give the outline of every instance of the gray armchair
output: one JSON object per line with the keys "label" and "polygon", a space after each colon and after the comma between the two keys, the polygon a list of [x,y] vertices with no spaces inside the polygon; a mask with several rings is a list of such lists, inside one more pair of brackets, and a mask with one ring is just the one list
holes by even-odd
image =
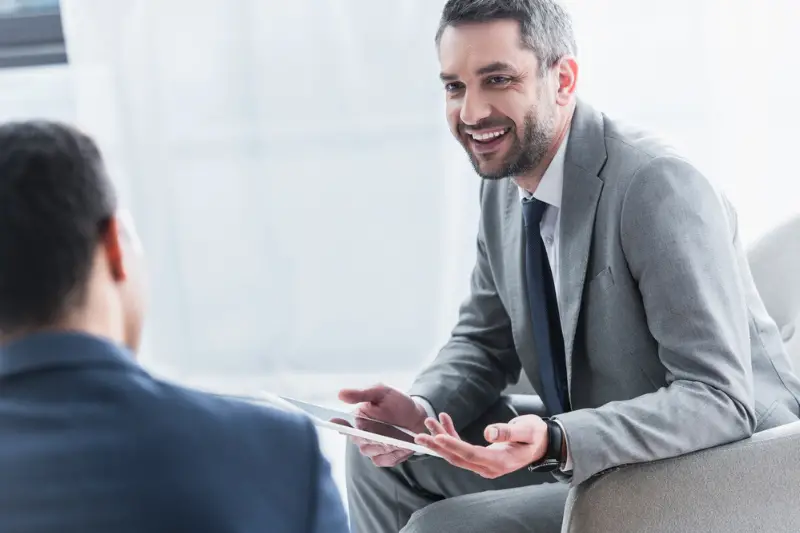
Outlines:
{"label": "gray armchair", "polygon": [[756,533],[797,533],[800,529],[800,508],[796,493],[800,485],[800,421],[756,434],[747,440],[663,461],[622,468],[591,480],[571,491],[567,503],[562,533]]}
{"label": "gray armchair", "polygon": [[[800,485],[800,421],[757,434],[743,441],[663,461],[620,468],[593,479],[572,490],[568,499],[562,533],[665,533],[682,532],[727,533],[752,533],[758,531],[773,533],[796,533],[800,531],[800,506],[796,493]],[[748,253],[748,261],[759,292],[769,313],[778,324],[796,371],[800,369],[800,217],[796,217],[768,234],[752,246]],[[537,412],[541,410],[539,398],[511,395],[509,399],[521,412]]]}
{"label": "gray armchair", "polygon": [[776,322],[781,331],[783,339],[793,363],[795,371],[800,371],[800,216],[796,216],[766,235],[752,246],[748,253],[749,266],[759,292],[769,314]]}

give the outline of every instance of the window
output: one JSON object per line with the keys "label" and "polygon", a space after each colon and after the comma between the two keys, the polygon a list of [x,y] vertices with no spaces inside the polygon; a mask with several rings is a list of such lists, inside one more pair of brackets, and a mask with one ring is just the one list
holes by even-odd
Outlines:
{"label": "window", "polygon": [[0,68],[7,68],[61,64],[66,63],[67,59],[58,0],[0,0]]}

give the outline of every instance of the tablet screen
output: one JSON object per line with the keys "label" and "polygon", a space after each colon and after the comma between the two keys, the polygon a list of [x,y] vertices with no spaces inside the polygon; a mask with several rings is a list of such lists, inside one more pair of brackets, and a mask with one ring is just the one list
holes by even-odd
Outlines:
{"label": "tablet screen", "polygon": [[283,400],[290,403],[310,416],[322,421],[343,425],[410,443],[414,443],[414,433],[389,424],[337,410],[331,409],[316,405],[285,397],[280,397]]}

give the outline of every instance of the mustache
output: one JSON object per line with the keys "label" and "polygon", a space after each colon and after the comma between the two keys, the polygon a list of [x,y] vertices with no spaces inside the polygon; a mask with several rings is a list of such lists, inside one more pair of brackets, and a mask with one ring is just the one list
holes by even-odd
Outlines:
{"label": "mustache", "polygon": [[458,126],[459,133],[463,135],[471,132],[500,127],[513,127],[513,123],[506,120],[498,119],[485,119],[473,125],[468,125],[462,122]]}

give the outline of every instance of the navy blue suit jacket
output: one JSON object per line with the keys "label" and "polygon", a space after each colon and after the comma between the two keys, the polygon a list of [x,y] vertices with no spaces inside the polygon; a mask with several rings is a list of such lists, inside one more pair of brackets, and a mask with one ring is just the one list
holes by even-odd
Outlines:
{"label": "navy blue suit jacket", "polygon": [[155,379],[134,362],[130,353],[106,341],[82,334],[49,333],[32,335],[0,349],[0,532],[5,533],[343,533],[347,531],[346,516],[327,463],[320,453],[315,430],[309,421],[288,414],[187,389]]}

